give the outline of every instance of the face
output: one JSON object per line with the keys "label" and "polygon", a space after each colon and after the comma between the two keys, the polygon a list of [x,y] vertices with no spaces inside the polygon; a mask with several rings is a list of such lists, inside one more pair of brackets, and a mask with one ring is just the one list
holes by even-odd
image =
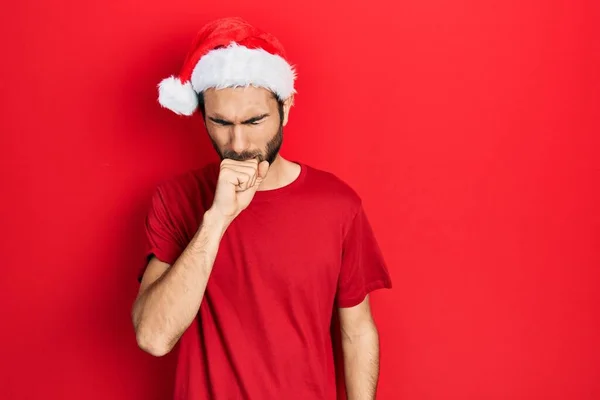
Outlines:
{"label": "face", "polygon": [[248,87],[217,89],[208,89],[204,93],[205,122],[210,139],[214,148],[222,159],[227,158],[240,161],[256,158],[260,161],[267,160],[271,165],[276,158],[282,145],[283,135],[283,128],[286,124],[292,99],[288,99],[283,106],[283,120],[280,116],[278,102],[271,92],[265,89],[250,86]]}

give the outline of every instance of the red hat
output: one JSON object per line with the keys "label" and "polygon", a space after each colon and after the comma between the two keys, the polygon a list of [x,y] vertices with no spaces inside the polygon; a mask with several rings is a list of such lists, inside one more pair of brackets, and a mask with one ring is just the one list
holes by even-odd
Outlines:
{"label": "red hat", "polygon": [[249,85],[266,88],[275,93],[282,101],[295,93],[294,82],[296,75],[295,68],[286,61],[284,49],[281,44],[273,35],[259,30],[240,18],[234,17],[215,20],[202,28],[195,39],[178,76],[171,76],[161,81],[158,86],[159,92],[158,100],[161,105],[180,115],[192,115],[198,106],[197,94],[208,88],[244,87]]}

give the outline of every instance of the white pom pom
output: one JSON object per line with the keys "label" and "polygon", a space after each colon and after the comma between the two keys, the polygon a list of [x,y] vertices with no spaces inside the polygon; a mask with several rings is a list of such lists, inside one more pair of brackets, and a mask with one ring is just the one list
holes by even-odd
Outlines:
{"label": "white pom pom", "polygon": [[179,115],[191,116],[198,105],[198,98],[190,82],[183,84],[181,82],[177,77],[172,76],[161,81],[158,86],[159,93],[158,102],[164,107],[174,112]]}

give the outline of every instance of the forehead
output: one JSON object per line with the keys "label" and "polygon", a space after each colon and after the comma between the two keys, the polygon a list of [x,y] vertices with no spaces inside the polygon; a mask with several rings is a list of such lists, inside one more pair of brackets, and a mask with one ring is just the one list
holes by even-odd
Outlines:
{"label": "forehead", "polygon": [[271,92],[266,89],[250,86],[246,87],[242,87],[218,89],[207,89],[204,93],[204,101],[206,114],[216,113],[231,118],[241,118],[250,117],[254,114],[268,113],[272,107],[276,107],[277,103]]}

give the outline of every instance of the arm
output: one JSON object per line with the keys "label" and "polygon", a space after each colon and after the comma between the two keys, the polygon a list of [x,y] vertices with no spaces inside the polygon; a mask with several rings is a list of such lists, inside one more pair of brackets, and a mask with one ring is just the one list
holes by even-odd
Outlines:
{"label": "arm", "polygon": [[139,292],[132,309],[132,317],[138,344],[142,349],[155,356],[162,356],[170,351],[193,320],[198,312],[213,265],[221,239],[228,225],[225,221],[210,210],[204,214],[203,222],[193,238],[172,267],[154,258],[150,261],[142,279]]}
{"label": "arm", "polygon": [[344,363],[345,381],[348,400],[374,400],[375,398],[379,374],[379,335],[371,314],[368,295],[363,302],[353,307],[339,309],[340,325]]}
{"label": "arm", "polygon": [[[221,163],[212,206],[204,213],[202,224],[181,254],[172,266],[153,258],[147,267],[143,277],[138,295],[132,308],[132,317],[138,344],[145,351],[156,356],[162,356],[169,352],[192,322],[198,313],[221,241],[229,225],[250,203],[255,193],[265,178],[269,168],[269,162],[256,159],[243,161],[224,159]],[[152,225],[158,225],[147,234],[156,237],[156,230],[169,232],[169,228],[164,226],[159,215],[165,212],[165,205],[161,204],[158,211],[154,210],[151,214]]]}

